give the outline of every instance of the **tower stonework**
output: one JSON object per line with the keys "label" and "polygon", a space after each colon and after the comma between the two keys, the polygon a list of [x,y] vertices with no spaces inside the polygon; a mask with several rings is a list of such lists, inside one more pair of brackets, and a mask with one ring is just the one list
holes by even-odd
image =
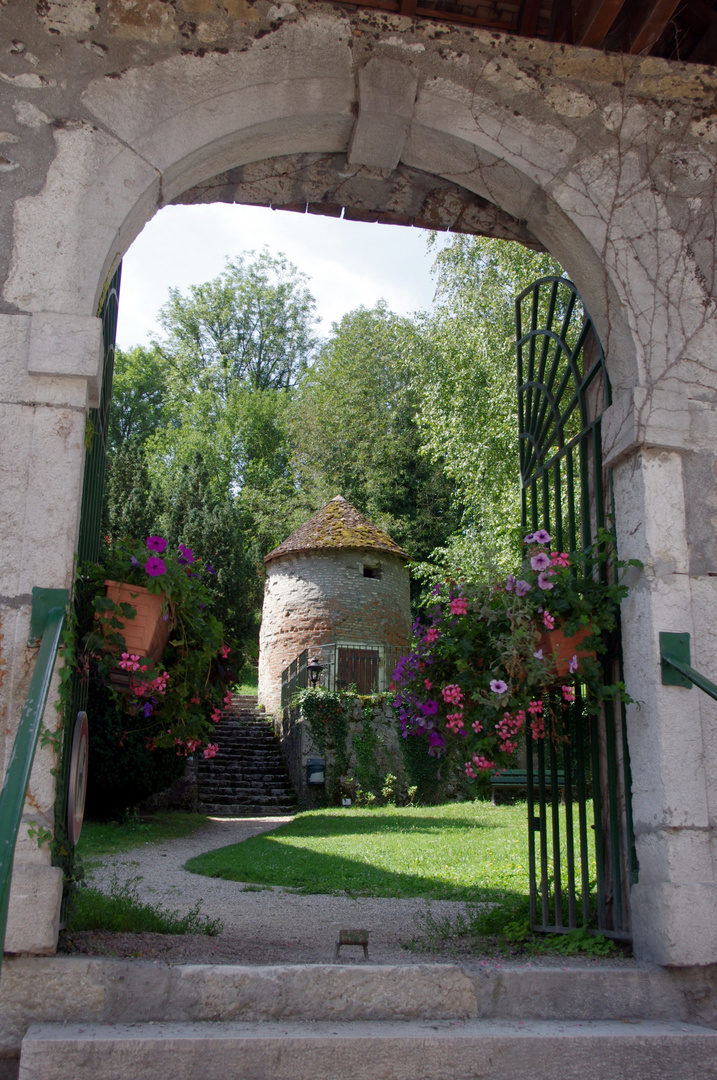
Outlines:
{"label": "tower stonework", "polygon": [[371,523],[342,497],[338,495],[266,557],[266,576],[260,637],[258,698],[270,713],[279,712],[281,700],[281,673],[304,651],[331,643],[350,645],[377,645],[403,648],[409,645],[411,622],[407,555],[394,541]]}

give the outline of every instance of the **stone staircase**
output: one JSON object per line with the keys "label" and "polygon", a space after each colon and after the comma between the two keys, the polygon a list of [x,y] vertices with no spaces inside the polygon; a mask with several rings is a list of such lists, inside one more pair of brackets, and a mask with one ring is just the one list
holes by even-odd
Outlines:
{"label": "stone staircase", "polygon": [[320,1080],[507,1080],[528,1076],[533,1080],[713,1080],[717,1074],[717,1013],[709,974],[684,980],[660,969],[591,968],[567,970],[544,968],[501,969],[499,965],[428,965],[382,966],[361,963],[271,967],[167,966],[117,960],[55,957],[7,959],[0,984],[0,1041],[7,1068],[0,1075],[28,1080]]}
{"label": "stone staircase", "polygon": [[270,722],[258,707],[256,697],[235,695],[216,728],[216,739],[219,749],[214,758],[198,760],[198,811],[218,816],[245,817],[288,814],[296,812],[296,798]]}

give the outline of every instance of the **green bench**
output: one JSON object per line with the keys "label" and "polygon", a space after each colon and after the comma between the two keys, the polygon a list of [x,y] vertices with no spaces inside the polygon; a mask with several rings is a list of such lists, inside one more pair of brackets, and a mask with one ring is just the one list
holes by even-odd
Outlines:
{"label": "green bench", "polygon": [[[527,769],[505,769],[489,777],[493,791],[493,801],[495,801],[495,792],[499,789],[527,789],[528,785]],[[562,790],[565,786],[565,778],[564,773],[561,769],[557,774],[557,787]],[[545,779],[546,790],[552,790],[552,781],[548,772]],[[534,790],[538,790],[538,782],[537,771],[534,771],[533,778]]]}

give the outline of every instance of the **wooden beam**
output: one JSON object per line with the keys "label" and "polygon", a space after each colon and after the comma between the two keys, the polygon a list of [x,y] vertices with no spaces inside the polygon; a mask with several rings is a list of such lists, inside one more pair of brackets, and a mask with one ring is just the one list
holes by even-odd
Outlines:
{"label": "wooden beam", "polygon": [[536,36],[537,26],[541,4],[541,0],[523,0],[518,20],[517,33],[522,36],[531,37]]}
{"label": "wooden beam", "polygon": [[639,13],[630,23],[628,31],[628,38],[626,51],[634,55],[648,52],[660,38],[681,0],[652,0],[647,4],[640,3]]}
{"label": "wooden beam", "polygon": [[580,3],[573,15],[573,44],[596,48],[600,47],[622,8],[625,0],[592,0],[592,3]]}
{"label": "wooden beam", "polygon": [[417,0],[400,0],[400,9],[399,13],[404,16],[412,17],[416,14]]}
{"label": "wooden beam", "polygon": [[713,64],[717,63],[717,16],[709,28],[704,32],[696,45],[687,58],[689,62],[696,63]]}

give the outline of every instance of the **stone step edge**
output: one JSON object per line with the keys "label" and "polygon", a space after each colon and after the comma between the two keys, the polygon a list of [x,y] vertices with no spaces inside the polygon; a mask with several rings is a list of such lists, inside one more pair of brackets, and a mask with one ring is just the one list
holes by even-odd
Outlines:
{"label": "stone step edge", "polygon": [[20,1061],[20,1080],[117,1080],[117,1076],[153,1076],[154,1080],[171,1080],[178,1075],[202,1076],[204,1080],[373,1080],[379,1075],[387,1080],[462,1080],[479,1076],[488,1080],[510,1080],[527,1074],[535,1080],[587,1076],[592,1080],[611,1080],[629,1075],[634,1080],[672,1080],[679,1075],[695,1080],[713,1080],[717,1032],[687,1024],[646,1020],[627,1024],[617,1021],[467,1021],[381,1021],[286,1023],[97,1024],[32,1024],[23,1040]]}
{"label": "stone step edge", "polygon": [[[0,986],[0,1016],[14,1013],[19,1001],[36,1001],[33,1018],[38,1021],[113,1021],[290,1020],[335,1021],[432,1019],[553,1020],[633,1020],[688,1021],[690,989],[661,969],[586,968],[582,969],[540,968],[504,969],[498,966],[443,964],[385,965],[375,964],[254,965],[180,965],[164,967],[137,960],[57,956],[5,958]],[[51,997],[43,996],[48,983],[57,990]]]}

